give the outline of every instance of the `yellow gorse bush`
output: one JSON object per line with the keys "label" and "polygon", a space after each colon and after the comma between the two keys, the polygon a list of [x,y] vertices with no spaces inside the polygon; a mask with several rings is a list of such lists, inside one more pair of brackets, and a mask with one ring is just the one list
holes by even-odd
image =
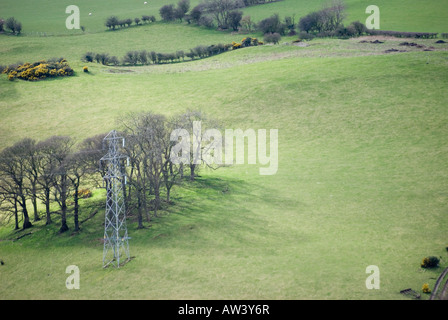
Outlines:
{"label": "yellow gorse bush", "polygon": [[[82,189],[78,190],[78,197],[81,198],[88,198],[92,196],[92,194],[91,190],[86,188],[87,189]],[[73,193],[73,197],[75,194],[76,193]]]}
{"label": "yellow gorse bush", "polygon": [[428,284],[426,282],[424,285],[423,283],[422,290],[424,293],[431,293],[431,290]]}
{"label": "yellow gorse bush", "polygon": [[48,78],[46,77],[67,76],[71,76],[75,73],[70,67],[65,59],[60,59],[62,60],[56,61],[48,62],[44,60],[38,62],[32,63],[27,62],[23,64],[16,66],[12,65],[8,67],[2,72],[8,74],[8,79],[12,81],[16,78],[24,80],[33,81]]}

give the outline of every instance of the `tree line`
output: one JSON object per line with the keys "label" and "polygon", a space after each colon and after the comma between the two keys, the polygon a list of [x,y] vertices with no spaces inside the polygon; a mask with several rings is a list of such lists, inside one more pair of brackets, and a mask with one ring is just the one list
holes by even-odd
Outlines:
{"label": "tree line", "polygon": [[226,52],[231,49],[233,50],[245,47],[263,45],[263,42],[255,38],[246,37],[239,43],[234,42],[231,44],[219,44],[206,46],[202,45],[197,46],[186,51],[180,50],[170,53],[161,53],[153,51],[141,50],[137,50],[129,51],[120,59],[107,53],[101,53],[87,52],[82,56],[81,60],[85,62],[96,62],[105,65],[112,65],[116,66],[123,65],[139,65],[160,64],[184,61],[187,59],[193,60],[206,58]]}
{"label": "tree line", "polygon": [[121,19],[116,16],[111,16],[106,19],[105,26],[112,30],[114,30],[119,27],[123,28],[127,26],[128,27],[130,27],[134,22],[136,26],[137,25],[141,25],[139,24],[142,23],[146,24],[150,22],[155,22],[156,20],[155,16],[142,15],[142,17],[141,18],[137,17],[133,19],[129,18],[123,19]]}
{"label": "tree line", "polygon": [[[83,186],[100,186],[107,166],[101,165],[100,160],[107,152],[103,140],[106,134],[100,134],[88,138],[77,144],[73,138],[65,136],[53,136],[42,141],[37,141],[31,138],[25,138],[0,151],[0,212],[4,218],[15,220],[15,229],[19,229],[19,217],[22,213],[23,221],[22,230],[32,227],[34,222],[45,219],[46,226],[53,223],[52,215],[56,214],[60,216],[60,233],[68,231],[67,214],[69,205],[73,205],[73,219],[75,232],[80,230],[79,215],[80,206],[79,201]],[[143,217],[149,220],[156,216],[163,203],[171,205],[171,192],[173,187],[180,184],[184,177],[190,180],[194,180],[202,163],[194,163],[192,154],[188,163],[173,163],[170,159],[172,147],[178,142],[170,140],[170,134],[176,129],[186,129],[190,133],[194,121],[201,121],[203,125],[218,126],[215,121],[208,118],[200,111],[189,111],[168,118],[162,115],[149,112],[125,115],[117,121],[121,129],[120,134],[125,138],[126,144],[120,151],[128,158],[129,167],[124,159],[122,165],[126,173],[125,197],[128,213],[133,212],[137,214],[138,228],[143,228]],[[38,209],[39,200],[45,207],[45,212],[42,216]],[[52,210],[54,203],[58,209],[54,213]]]}

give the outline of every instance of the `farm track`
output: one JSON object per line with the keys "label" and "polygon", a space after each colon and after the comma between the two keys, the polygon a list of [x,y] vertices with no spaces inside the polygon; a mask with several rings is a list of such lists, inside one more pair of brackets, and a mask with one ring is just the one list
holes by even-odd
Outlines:
{"label": "farm track", "polygon": [[448,266],[441,274],[437,280],[429,300],[448,300],[448,277],[443,288],[441,291],[440,295],[438,294],[440,285],[448,274]]}

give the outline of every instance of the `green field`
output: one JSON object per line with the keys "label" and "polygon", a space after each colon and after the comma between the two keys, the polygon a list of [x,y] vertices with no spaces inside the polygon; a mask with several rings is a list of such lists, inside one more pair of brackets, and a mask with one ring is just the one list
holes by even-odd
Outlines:
{"label": "green field", "polygon": [[[42,140],[52,135],[69,135],[78,140],[116,128],[118,117],[131,111],[150,111],[170,115],[190,109],[199,109],[224,123],[225,128],[279,129],[279,167],[276,175],[260,176],[257,165],[235,165],[214,171],[203,168],[200,179],[172,188],[174,205],[167,208],[143,230],[137,230],[136,216],[128,219],[132,261],[120,269],[102,269],[102,238],[104,230],[104,190],[94,190],[94,197],[81,203],[81,220],[98,207],[101,213],[84,224],[79,234],[58,234],[58,216],[52,226],[37,221],[32,229],[15,232],[11,223],[0,226],[0,258],[6,263],[0,267],[0,299],[407,299],[398,292],[409,287],[420,292],[425,282],[432,288],[438,275],[448,264],[447,246],[448,118],[448,44],[435,44],[435,39],[414,41],[434,51],[399,46],[403,39],[386,38],[382,44],[360,43],[360,39],[315,39],[303,47],[290,44],[296,37],[284,37],[280,44],[246,48],[197,61],[154,66],[112,67],[80,61],[81,55],[87,51],[106,52],[121,57],[129,50],[153,50],[163,52],[186,50],[195,46],[239,41],[246,35],[221,32],[179,23],[157,23],[113,32],[105,30],[104,19],[111,14],[134,17],[142,14],[143,1],[77,1],[86,33],[65,30],[65,8],[70,1],[27,1],[29,5],[9,0],[0,2],[0,17],[14,16],[25,25],[21,36],[0,35],[0,65],[64,56],[75,70],[76,76],[35,82],[8,81],[5,74],[0,76],[0,150],[25,137]],[[382,29],[405,31],[448,32],[448,0],[413,1],[379,1]],[[321,2],[285,0],[280,2],[243,9],[257,21],[276,12],[282,16],[296,12],[297,17],[319,8]],[[367,290],[365,284],[368,265],[377,265],[382,273],[380,290]],[[347,0],[348,21],[365,20],[365,1]],[[65,267],[76,264],[80,270],[81,290],[67,290]],[[442,257],[441,265],[433,271],[420,268],[421,259],[429,255]],[[155,0],[149,2],[148,14],[156,14],[165,1]],[[393,47],[407,52],[384,53]],[[33,233],[16,241],[11,240],[29,232]],[[89,74],[81,72],[84,65],[89,67]],[[72,215],[69,211],[68,223],[72,229]]]}

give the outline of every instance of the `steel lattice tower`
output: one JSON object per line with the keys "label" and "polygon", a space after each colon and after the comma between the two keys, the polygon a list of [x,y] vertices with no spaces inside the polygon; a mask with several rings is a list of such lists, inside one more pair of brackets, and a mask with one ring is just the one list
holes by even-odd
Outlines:
{"label": "steel lattice tower", "polygon": [[104,138],[104,142],[108,147],[108,153],[100,159],[102,162],[106,162],[107,171],[104,177],[104,182],[106,186],[107,194],[105,216],[104,245],[103,254],[103,268],[111,264],[118,267],[130,260],[128,237],[126,221],[126,209],[124,193],[124,187],[126,183],[126,177],[123,162],[127,157],[120,153],[120,147],[124,147],[125,141],[123,137],[118,136],[117,132],[113,130]]}

